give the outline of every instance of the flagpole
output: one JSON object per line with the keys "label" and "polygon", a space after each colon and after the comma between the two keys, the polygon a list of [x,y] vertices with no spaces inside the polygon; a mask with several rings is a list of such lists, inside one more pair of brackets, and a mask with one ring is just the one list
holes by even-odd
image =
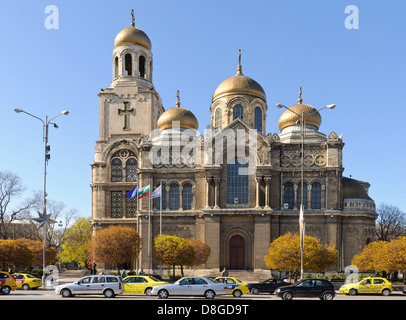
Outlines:
{"label": "flagpole", "polygon": [[160,186],[160,235],[162,235],[162,181],[161,179]]}
{"label": "flagpole", "polygon": [[149,273],[151,273],[151,249],[151,212],[151,191],[149,191],[149,211],[148,231],[148,265]]}

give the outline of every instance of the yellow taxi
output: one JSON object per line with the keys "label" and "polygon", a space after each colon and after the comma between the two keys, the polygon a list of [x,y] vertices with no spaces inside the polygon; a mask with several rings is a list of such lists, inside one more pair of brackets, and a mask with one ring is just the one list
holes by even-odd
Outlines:
{"label": "yellow taxi", "polygon": [[231,294],[235,297],[240,297],[244,294],[248,294],[250,292],[248,288],[247,283],[242,282],[236,278],[232,277],[218,277],[213,280],[218,283],[223,283],[227,285],[228,289],[230,290],[226,293]]}
{"label": "yellow taxi", "polygon": [[10,293],[12,291],[17,289],[16,281],[15,280],[11,275],[10,273],[4,271],[0,271],[0,293],[4,295],[6,295]]}
{"label": "yellow taxi", "polygon": [[123,280],[124,290],[123,294],[140,294],[151,295],[151,291],[154,286],[167,284],[169,282],[161,281],[153,276],[139,275],[132,275],[124,278]]}
{"label": "yellow taxi", "polygon": [[33,290],[37,289],[42,286],[42,280],[39,278],[31,274],[20,273],[16,273],[12,275],[16,281],[17,287],[17,289],[21,289],[28,290],[33,289]]}
{"label": "yellow taxi", "polygon": [[357,283],[349,283],[344,285],[340,287],[340,293],[352,295],[363,294],[381,294],[385,296],[389,295],[393,290],[392,285],[387,279],[378,277],[370,277],[363,279]]}

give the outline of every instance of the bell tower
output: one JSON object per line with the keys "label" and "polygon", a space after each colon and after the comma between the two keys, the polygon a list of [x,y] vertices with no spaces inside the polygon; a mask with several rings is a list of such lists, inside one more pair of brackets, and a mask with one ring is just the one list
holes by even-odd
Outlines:
{"label": "bell tower", "polygon": [[99,141],[107,141],[131,137],[131,138],[136,139],[141,136],[148,136],[156,127],[157,119],[164,110],[160,96],[155,90],[152,80],[152,73],[153,57],[151,51],[151,41],[145,32],[135,26],[134,12],[133,9],[131,13],[132,19],[131,26],[123,29],[117,35],[114,41],[113,57],[112,80],[110,87],[101,90],[99,94]]}

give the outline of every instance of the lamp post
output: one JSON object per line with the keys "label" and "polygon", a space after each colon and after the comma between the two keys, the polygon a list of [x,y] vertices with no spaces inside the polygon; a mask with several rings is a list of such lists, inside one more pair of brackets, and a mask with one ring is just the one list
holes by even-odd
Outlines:
{"label": "lamp post", "polygon": [[58,114],[50,119],[49,120],[47,115],[44,120],[36,116],[21,109],[16,108],[13,110],[17,113],[24,113],[32,117],[41,121],[43,125],[43,130],[44,152],[44,179],[43,186],[43,205],[42,214],[39,213],[39,217],[32,220],[39,222],[39,228],[43,225],[43,271],[44,273],[42,278],[43,282],[43,286],[45,286],[45,271],[46,265],[45,261],[46,251],[46,242],[47,224],[56,223],[56,221],[50,220],[51,214],[47,214],[46,205],[46,198],[47,196],[46,187],[47,165],[50,158],[49,150],[50,152],[50,147],[48,144],[48,133],[49,125],[52,124],[55,128],[59,128],[55,123],[51,122],[53,120],[57,117],[63,114],[68,116],[69,112],[66,110],[62,111]]}
{"label": "lamp post", "polygon": [[[277,108],[285,108],[299,117],[299,120],[297,120],[296,124],[300,124],[301,144],[301,198],[299,220],[300,239],[301,259],[301,267],[300,278],[303,279],[303,258],[304,240],[305,232],[304,209],[304,175],[304,148],[305,126],[306,118],[326,108],[331,109],[335,108],[335,104],[330,104],[317,110],[305,114],[304,110],[300,114],[296,112],[282,104],[277,103]],[[302,88],[300,88],[299,97],[298,101],[300,105],[302,102],[301,96],[302,92]]]}

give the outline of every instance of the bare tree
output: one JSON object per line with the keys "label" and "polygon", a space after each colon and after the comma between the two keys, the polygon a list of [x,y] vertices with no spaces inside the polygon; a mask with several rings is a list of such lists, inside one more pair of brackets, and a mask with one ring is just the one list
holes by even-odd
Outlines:
{"label": "bare tree", "polygon": [[406,214],[397,207],[393,205],[386,204],[382,204],[377,208],[378,217],[376,221],[376,232],[377,240],[390,241],[390,240],[406,234]]}
{"label": "bare tree", "polygon": [[10,236],[11,227],[12,222],[19,219],[36,205],[40,200],[38,194],[34,194],[32,198],[25,200],[21,203],[17,202],[20,196],[25,190],[20,178],[15,174],[8,171],[0,171],[0,239],[8,239]]}

